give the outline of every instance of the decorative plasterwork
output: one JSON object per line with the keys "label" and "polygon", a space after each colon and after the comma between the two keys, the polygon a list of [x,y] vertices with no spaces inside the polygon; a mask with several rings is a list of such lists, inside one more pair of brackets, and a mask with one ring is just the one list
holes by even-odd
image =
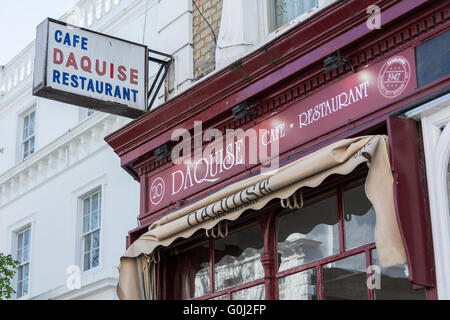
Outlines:
{"label": "decorative plasterwork", "polygon": [[86,120],[51,143],[34,153],[0,176],[0,208],[13,201],[29,191],[35,188],[83,160],[102,148],[107,146],[103,139],[108,134],[119,128],[127,123],[129,119],[112,115],[106,115],[103,113],[96,113]]}
{"label": "decorative plasterwork", "polygon": [[415,109],[407,113],[407,116],[411,117],[421,122],[426,166],[430,211],[432,230],[434,251],[438,297],[440,299],[450,299],[450,276],[448,271],[450,270],[450,214],[448,188],[448,170],[450,155],[450,93]]}

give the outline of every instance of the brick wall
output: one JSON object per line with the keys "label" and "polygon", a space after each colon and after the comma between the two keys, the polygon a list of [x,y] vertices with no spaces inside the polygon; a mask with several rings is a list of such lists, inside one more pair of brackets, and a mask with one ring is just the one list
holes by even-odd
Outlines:
{"label": "brick wall", "polygon": [[208,24],[206,23],[204,18],[209,22],[217,38],[219,30],[222,7],[222,0],[195,0],[195,2],[202,13],[204,17],[203,19],[198,10],[193,3],[193,46],[194,68],[194,80],[198,80],[215,69],[215,50],[216,46],[214,41],[214,37]]}

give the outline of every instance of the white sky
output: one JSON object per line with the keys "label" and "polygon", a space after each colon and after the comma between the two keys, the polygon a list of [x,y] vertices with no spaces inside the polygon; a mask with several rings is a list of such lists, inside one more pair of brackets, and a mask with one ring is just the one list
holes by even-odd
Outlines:
{"label": "white sky", "polygon": [[80,0],[0,0],[0,65],[4,65],[8,62],[35,38],[36,26],[47,17],[58,19],[67,11]]}

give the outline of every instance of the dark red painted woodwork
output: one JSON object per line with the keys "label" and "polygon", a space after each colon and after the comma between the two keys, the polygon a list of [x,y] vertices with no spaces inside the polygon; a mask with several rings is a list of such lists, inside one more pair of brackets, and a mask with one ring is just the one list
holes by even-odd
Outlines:
{"label": "dark red painted woodwork", "polygon": [[266,298],[268,300],[272,300],[276,299],[275,295],[276,289],[274,285],[274,276],[276,272],[277,267],[275,263],[274,254],[276,251],[276,242],[272,241],[276,238],[275,223],[276,212],[278,208],[272,210],[266,214],[262,215],[260,219],[260,225],[262,229],[264,240],[264,250],[261,254],[261,262],[264,270],[264,274]]}
{"label": "dark red painted woodwork", "polygon": [[427,215],[425,209],[424,189],[421,176],[423,168],[420,168],[420,158],[418,146],[417,125],[415,121],[408,119],[396,117],[389,117],[387,121],[391,165],[394,179],[394,187],[396,211],[402,237],[404,242],[409,268],[409,277],[410,281],[417,285],[428,287],[434,286],[434,282],[432,272],[432,261],[431,249],[428,242],[427,221]]}
{"label": "dark red painted woodwork", "polygon": [[[353,42],[376,32],[367,28],[366,23],[367,17],[366,8],[370,5],[375,3],[382,8],[382,24],[388,24],[400,16],[430,1],[424,0],[394,1],[351,0],[344,2],[339,2],[296,28],[283,35],[275,41],[241,59],[231,66],[202,81],[193,87],[154,110],[107,137],[107,141],[121,157],[121,166],[128,166],[131,162],[160,145],[170,140],[171,130],[176,127],[189,129],[193,127],[193,117],[199,121],[206,121],[230,109],[238,103],[251,97],[271,87],[331,53]],[[247,76],[241,76],[244,70]],[[186,110],[182,115],[179,110]],[[273,62],[274,57],[278,62]]]}
{"label": "dark red painted woodwork", "polygon": [[[411,94],[416,88],[415,61],[413,47],[401,52],[347,77],[306,98],[301,100],[290,107],[268,118],[258,122],[252,129],[259,133],[266,130],[270,132],[279,126],[283,126],[278,132],[279,154],[312,140],[330,131],[343,126],[347,123],[363,117],[376,111],[391,103],[393,99]],[[162,171],[150,172],[141,186],[145,191],[146,200],[145,208],[141,208],[140,218],[147,216],[193,194],[198,194],[201,190],[209,189],[220,181],[256,166],[256,164],[249,164],[245,161],[254,150],[249,150],[253,145],[247,144],[242,144],[240,156],[244,158],[243,164],[232,164],[230,169],[221,169],[226,166],[214,165],[216,173],[213,177],[207,160],[211,154],[207,154],[195,165],[175,164]],[[404,76],[404,82],[398,88],[403,90],[393,96],[381,94],[383,90],[394,93],[388,86],[393,86],[387,76],[393,73],[386,73],[389,63],[400,60],[405,62],[406,70],[399,70],[398,75]],[[224,137],[222,149],[222,159],[228,151],[227,141]],[[189,171],[191,178],[187,188],[182,186]],[[263,145],[263,139],[270,139],[260,137],[256,143],[259,150]],[[402,68],[403,64],[393,62],[396,68]],[[157,190],[161,193],[162,197],[155,196]],[[234,141],[229,145],[234,147]],[[239,152],[233,151],[237,156]],[[157,189],[156,185],[163,187]],[[206,182],[203,177],[208,178]]]}

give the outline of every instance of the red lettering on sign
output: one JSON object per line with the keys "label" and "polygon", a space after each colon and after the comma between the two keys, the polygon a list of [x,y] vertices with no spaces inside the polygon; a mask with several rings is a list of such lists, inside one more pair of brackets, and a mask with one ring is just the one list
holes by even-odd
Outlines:
{"label": "red lettering on sign", "polygon": [[53,63],[57,64],[61,64],[63,61],[63,52],[60,50],[56,48],[54,48],[53,61]]}
{"label": "red lettering on sign", "polygon": [[138,84],[137,79],[138,81],[138,70],[134,69],[130,69],[130,83],[138,85],[136,84]]}
{"label": "red lettering on sign", "polygon": [[103,61],[102,67],[102,71],[100,71],[99,65],[99,61],[100,60],[96,59],[96,72],[97,74],[102,76],[103,75],[106,73],[106,61]]}
{"label": "red lettering on sign", "polygon": [[121,65],[122,66],[119,66],[118,70],[119,74],[118,79],[122,81],[125,81],[127,77],[125,73],[126,69],[126,67],[125,67]]}
{"label": "red lettering on sign", "polygon": [[85,71],[91,73],[91,61],[89,57],[85,56],[84,55],[81,59],[81,68]]}
{"label": "red lettering on sign", "polygon": [[66,67],[72,66],[76,69],[78,69],[75,58],[73,53],[71,52],[69,55],[66,65]]}

